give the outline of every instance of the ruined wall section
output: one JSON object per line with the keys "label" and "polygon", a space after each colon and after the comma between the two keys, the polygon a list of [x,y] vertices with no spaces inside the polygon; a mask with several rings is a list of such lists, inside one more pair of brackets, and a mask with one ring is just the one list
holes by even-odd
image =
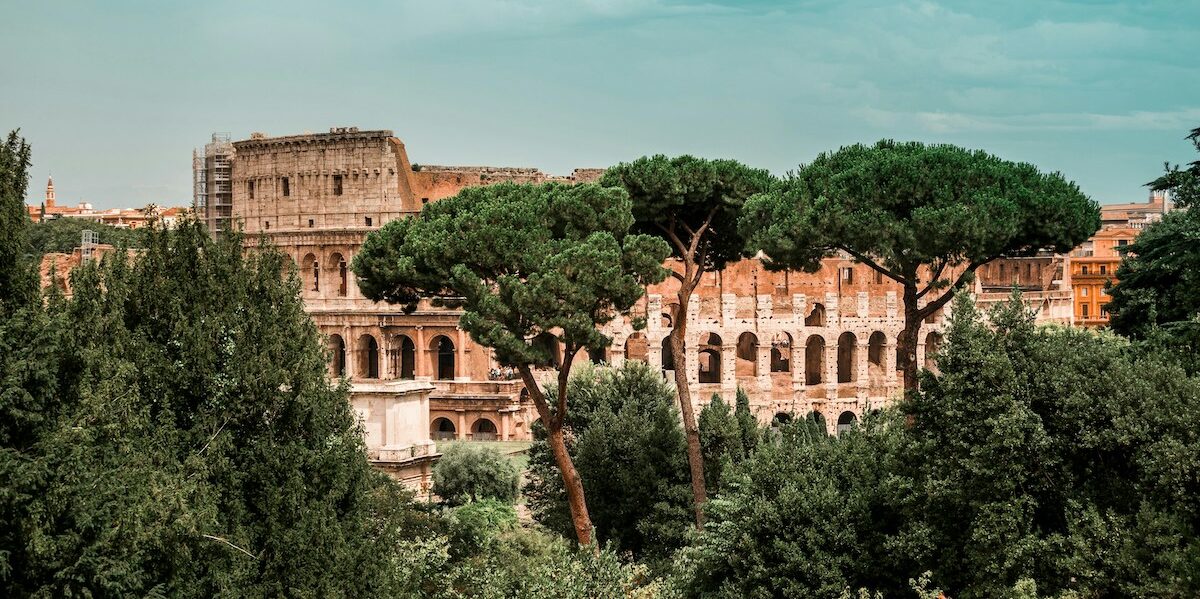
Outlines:
{"label": "ruined wall section", "polygon": [[310,134],[270,138],[259,135],[234,143],[236,151],[233,173],[233,217],[241,220],[246,234],[303,229],[360,229],[366,232],[417,208],[412,195],[403,145],[388,130],[366,131],[346,127],[326,134]]}

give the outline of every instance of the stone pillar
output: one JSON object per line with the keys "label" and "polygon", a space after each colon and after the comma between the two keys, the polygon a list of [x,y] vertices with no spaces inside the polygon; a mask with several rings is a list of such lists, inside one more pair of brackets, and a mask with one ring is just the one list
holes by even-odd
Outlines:
{"label": "stone pillar", "polygon": [[381,380],[390,380],[398,377],[393,368],[394,363],[391,342],[391,336],[384,332],[382,328],[379,330],[380,338],[380,355],[379,357],[382,363],[379,369]]}
{"label": "stone pillar", "polygon": [[[687,342],[685,346],[685,352],[687,361],[686,366],[686,377],[690,387],[694,388],[699,382],[699,362],[698,357],[699,351],[698,347],[700,336],[693,332],[689,332]],[[689,328],[689,331],[693,330]]]}
{"label": "stone pillar", "polygon": [[794,338],[792,344],[789,349],[791,362],[790,361],[792,375],[793,395],[793,400],[796,394],[804,394],[805,390],[804,384],[805,380],[805,365],[803,344]]}
{"label": "stone pillar", "polygon": [[838,295],[832,292],[827,292],[825,296],[826,326],[832,328],[840,328],[841,319],[839,305],[839,299]]}
{"label": "stone pillar", "polygon": [[870,386],[869,367],[868,359],[869,355],[869,336],[865,339],[859,337],[855,355],[855,371],[857,388],[856,395],[860,403],[860,407],[865,404]]}
{"label": "stone pillar", "polygon": [[421,324],[415,327],[416,333],[414,357],[414,379],[419,380],[431,380],[428,366],[429,352],[426,343],[424,328]]}
{"label": "stone pillar", "polygon": [[896,349],[897,345],[895,337],[887,334],[887,341],[884,348],[884,354],[883,359],[886,384],[889,394],[897,387],[897,372]]}
{"label": "stone pillar", "polygon": [[344,362],[346,376],[350,378],[358,378],[356,355],[355,356],[357,341],[353,336],[353,332],[350,326],[346,325],[343,330],[343,338],[345,343]]}
{"label": "stone pillar", "polygon": [[465,410],[459,409],[457,412],[457,417],[458,423],[456,429],[458,439],[467,439],[468,429]]}
{"label": "stone pillar", "polygon": [[765,392],[770,393],[772,386],[771,361],[772,345],[769,339],[765,344],[761,339],[757,347],[756,364],[757,375],[756,379],[759,390]]}
{"label": "stone pillar", "polygon": [[796,326],[793,328],[797,330],[803,326],[805,317],[807,316],[807,296],[804,294],[793,294],[793,316]]}
{"label": "stone pillar", "polygon": [[512,412],[506,412],[500,412],[501,420],[501,440],[508,441],[511,437],[511,430]]}
{"label": "stone pillar", "polygon": [[468,344],[468,336],[463,329],[457,327],[456,354],[455,372],[454,380],[459,381],[469,381],[470,379],[467,360],[469,351]]}
{"label": "stone pillar", "polygon": [[830,400],[836,399],[838,392],[837,364],[838,360],[838,343],[839,339],[835,337],[833,340],[826,340],[825,353],[825,374],[824,378],[826,391],[826,397]]}
{"label": "stone pillar", "polygon": [[659,337],[657,333],[652,336],[649,331],[646,331],[647,347],[647,362],[652,368],[661,369],[662,363],[662,341],[666,336]]}
{"label": "stone pillar", "polygon": [[886,294],[886,311],[889,320],[896,320],[898,313],[898,303],[896,291],[888,291]]}
{"label": "stone pillar", "polygon": [[[647,325],[646,329],[648,339],[651,333],[657,333],[663,329],[661,324],[662,304],[662,296],[659,294],[649,294],[647,297]],[[678,317],[672,314],[672,326],[674,326],[674,319]]]}
{"label": "stone pillar", "polygon": [[857,293],[857,308],[856,313],[859,318],[867,318],[869,314],[869,294],[865,291],[861,291]]}
{"label": "stone pillar", "polygon": [[728,339],[723,337],[721,349],[721,382],[722,394],[727,401],[732,400],[738,384],[736,374],[736,368],[737,360],[736,351],[737,347],[736,340],[732,342]]}

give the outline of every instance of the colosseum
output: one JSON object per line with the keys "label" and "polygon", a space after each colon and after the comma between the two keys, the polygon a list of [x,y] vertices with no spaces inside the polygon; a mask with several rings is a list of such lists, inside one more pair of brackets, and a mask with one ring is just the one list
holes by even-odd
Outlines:
{"label": "colosseum", "polygon": [[[459,313],[423,304],[412,314],[362,297],[348,266],[367,234],[391,220],[417,214],[425,204],[456,194],[461,188],[499,182],[594,181],[601,169],[577,169],[568,176],[552,176],[532,168],[430,166],[410,163],[404,144],[389,131],[337,128],[328,133],[270,137],[260,134],[228,145],[228,170],[214,174],[210,158],[208,184],[231,183],[230,209],[222,212],[199,201],[196,209],[212,223],[223,217],[240,222],[251,245],[261,236],[292,257],[300,270],[307,310],[327,337],[331,353],[330,373],[350,378],[354,404],[363,418],[373,459],[386,462],[428,453],[429,439],[527,439],[536,416],[519,380],[457,326]],[[676,313],[673,280],[648,288],[634,315],[648,317],[646,330],[634,332],[628,321],[609,325],[613,346],[591,360],[616,365],[628,359],[644,360],[667,371],[674,365],[665,339],[677,318],[688,318],[688,376],[698,405],[717,393],[731,401],[738,388],[745,389],[761,422],[813,413],[833,432],[854,422],[865,411],[888,402],[898,391],[895,343],[902,324],[898,285],[848,258],[830,258],[817,273],[769,272],[756,260],[745,260],[705,277],[686,315]],[[940,312],[923,328],[920,361],[938,345],[945,314]],[[395,397],[419,397],[412,408],[399,408]],[[418,435],[424,442],[404,445],[400,437]],[[204,173],[197,174],[197,187],[205,185]]]}

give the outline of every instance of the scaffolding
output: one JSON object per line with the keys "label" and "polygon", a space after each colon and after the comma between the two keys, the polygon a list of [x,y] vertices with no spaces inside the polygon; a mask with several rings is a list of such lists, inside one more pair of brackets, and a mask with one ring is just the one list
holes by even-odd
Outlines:
{"label": "scaffolding", "polygon": [[85,229],[81,231],[81,242],[80,246],[81,252],[81,257],[83,261],[90,261],[93,257],[95,248],[98,243],[99,239],[98,233],[94,231]]}
{"label": "scaffolding", "polygon": [[211,142],[205,145],[203,150],[193,150],[193,169],[194,189],[193,206],[195,213],[204,219],[211,233],[215,234],[228,229],[232,215],[232,167],[234,155],[234,149],[229,133],[213,133]]}

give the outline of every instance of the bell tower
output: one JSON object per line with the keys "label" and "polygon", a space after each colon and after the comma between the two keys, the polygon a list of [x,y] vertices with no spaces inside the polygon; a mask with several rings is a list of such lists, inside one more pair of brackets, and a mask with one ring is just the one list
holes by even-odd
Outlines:
{"label": "bell tower", "polygon": [[44,205],[48,209],[55,207],[55,194],[52,176],[49,177],[45,193]]}

